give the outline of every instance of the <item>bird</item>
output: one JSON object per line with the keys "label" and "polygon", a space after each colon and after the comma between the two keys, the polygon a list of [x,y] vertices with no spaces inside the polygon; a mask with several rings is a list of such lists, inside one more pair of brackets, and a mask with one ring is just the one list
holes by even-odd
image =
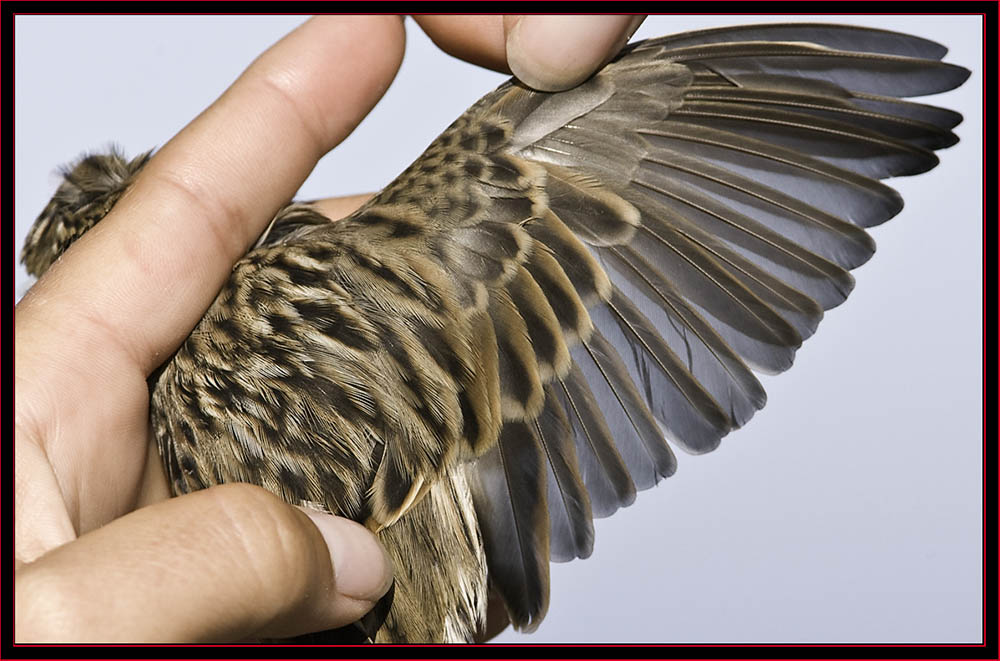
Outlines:
{"label": "bird", "polygon": [[[513,626],[531,632],[548,610],[548,562],[588,557],[594,545],[593,519],[611,515],[676,470],[676,451],[707,453],[764,406],[766,396],[754,373],[782,373],[827,311],[843,302],[854,286],[850,271],[870,259],[875,245],[866,230],[898,214],[903,200],[879,179],[923,172],[938,164],[934,151],[955,144],[959,114],[901,99],[954,89],[970,72],[940,61],[946,50],[927,40],[879,30],[821,24],[776,24],[702,30],[634,43],[592,78],[569,92],[538,93],[511,79],[473,105],[392,183],[352,215],[333,224],[309,204],[293,203],[281,211],[231,276],[190,337],[151,379],[151,417],[166,470],[176,494],[233,481],[256,483],[294,504],[304,503],[363,522],[379,535],[395,565],[396,587],[364,634],[378,642],[467,642],[482,625],[489,590],[499,593]],[[73,166],[28,235],[21,259],[38,277],[79,237],[106,214],[151,156],[89,155]]]}

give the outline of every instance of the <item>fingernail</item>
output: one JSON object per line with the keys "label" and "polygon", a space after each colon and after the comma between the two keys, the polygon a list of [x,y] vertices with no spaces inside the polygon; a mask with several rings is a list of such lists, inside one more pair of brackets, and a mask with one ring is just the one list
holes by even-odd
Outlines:
{"label": "fingernail", "polygon": [[613,48],[620,43],[623,32],[633,29],[634,16],[555,16],[533,15],[523,17],[509,32],[506,44],[508,65],[517,78],[530,87],[544,91],[556,91],[570,88],[582,82],[607,60]]}
{"label": "fingernail", "polygon": [[350,520],[302,508],[321,532],[329,550],[335,574],[336,588],[339,593],[350,598],[375,602],[385,594],[393,583],[391,563],[384,549],[372,533],[363,526]]}

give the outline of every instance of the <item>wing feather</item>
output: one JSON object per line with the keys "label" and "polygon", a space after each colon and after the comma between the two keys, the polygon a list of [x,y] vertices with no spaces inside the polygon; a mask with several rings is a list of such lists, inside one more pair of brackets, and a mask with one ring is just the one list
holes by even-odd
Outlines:
{"label": "wing feather", "polygon": [[[291,500],[310,499],[389,529],[452,475],[465,475],[452,500],[472,497],[490,579],[517,628],[533,630],[549,604],[548,562],[589,556],[594,544],[593,516],[607,516],[677,469],[672,445],[694,454],[712,450],[763,407],[767,397],[752,370],[775,373],[789,369],[802,342],[814,333],[825,311],[845,301],[855,284],[850,272],[875,253],[866,229],[886,221],[902,209],[901,196],[877,179],[924,172],[939,162],[934,151],[956,143],[957,113],[897,98],[942,92],[963,83],[969,72],[941,61],[944,47],[907,35],[841,26],[779,24],[707,30],[633,44],[590,80],[567,92],[548,95],[508,82],[470,108],[388,187],[350,217],[330,226],[303,205],[288,207],[238,268],[216,307],[239,306],[260,311],[261,319],[232,319],[212,308],[204,321],[211,333],[193,333],[154,395],[154,424],[172,479],[180,491],[234,479],[255,480]],[[270,389],[231,380],[211,337],[224,338]],[[317,455],[269,462],[253,439],[263,433],[318,449]],[[208,423],[192,426],[171,417],[163,398],[203,405]],[[236,473],[222,475],[204,449],[221,438]],[[254,361],[261,348],[237,339],[279,335],[266,350],[283,361]],[[300,410],[287,404],[289,386],[305,391],[313,406]],[[221,426],[234,405],[242,412],[243,426]],[[465,548],[475,550],[479,539],[471,531]],[[400,604],[412,601],[400,584]]]}
{"label": "wing feather", "polygon": [[[938,164],[934,151],[956,143],[957,114],[896,98],[938,92],[961,84],[968,72],[938,61],[945,49],[925,40],[879,31],[809,24],[762,26],[686,34],[637,44],[590,81],[563,95],[545,95],[509,83],[472,110],[501,116],[512,125],[507,149],[546,168],[537,181],[546,199],[530,219],[517,221],[531,237],[532,248],[516,278],[507,286],[526,324],[536,358],[544,405],[532,424],[545,454],[552,559],[587,557],[593,541],[589,517],[612,513],[677,467],[666,438],[692,454],[713,450],[728,432],[745,424],[767,399],[751,369],[775,373],[789,368],[800,344],[814,333],[825,311],[845,301],[855,285],[849,271],[869,260],[875,245],[864,229],[885,221],[902,209],[899,195],[876,179],[922,172]],[[553,358],[567,347],[571,365]]]}

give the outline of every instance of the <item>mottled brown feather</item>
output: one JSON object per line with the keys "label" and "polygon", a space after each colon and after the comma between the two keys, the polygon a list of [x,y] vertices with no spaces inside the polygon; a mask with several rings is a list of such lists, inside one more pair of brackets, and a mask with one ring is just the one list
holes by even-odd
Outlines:
{"label": "mottled brown feather", "polygon": [[[897,194],[872,178],[924,171],[937,162],[931,150],[955,143],[956,114],[880,96],[932,93],[960,85],[969,72],[937,61],[943,51],[927,41],[873,30],[810,25],[735,28],[664,37],[632,46],[580,87],[552,95],[507,82],[472,106],[391,184],[350,217],[332,225],[308,205],[293,204],[281,210],[252,250],[236,264],[222,291],[176,354],[152,378],[151,423],[175,493],[236,481],[256,483],[286,499],[367,522],[379,535],[396,567],[395,601],[376,639],[382,642],[467,642],[484,622],[488,585],[502,596],[514,627],[532,631],[549,607],[548,560],[589,555],[593,539],[592,515],[609,515],[677,468],[663,430],[687,452],[705,452],[764,405],[764,392],[748,368],[784,371],[827,309],[845,299],[853,283],[847,271],[869,258],[874,246],[862,229],[891,218],[902,206]],[[30,232],[21,258],[39,276],[76,239],[108,212],[150,156],[127,160],[117,153],[86,157],[73,168]]]}

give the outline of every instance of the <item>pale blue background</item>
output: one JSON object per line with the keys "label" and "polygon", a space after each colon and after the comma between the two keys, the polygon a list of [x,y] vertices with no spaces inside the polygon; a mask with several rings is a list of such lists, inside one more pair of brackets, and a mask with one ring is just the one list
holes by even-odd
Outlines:
{"label": "pale blue background", "polygon": [[[880,252],[857,272],[858,287],[845,307],[831,312],[788,374],[764,379],[770,401],[747,428],[728,438],[717,453],[697,458],[682,456],[678,473],[611,519],[599,521],[593,558],[552,567],[552,607],[537,633],[529,637],[509,631],[497,640],[510,642],[976,642],[981,638],[982,245],[981,132],[981,18],[950,16],[915,17],[837,16],[832,21],[896,29],[935,39],[953,49],[947,59],[974,70],[965,87],[935,100],[965,114],[959,145],[942,153],[942,166],[925,176],[893,182],[908,203],[901,216],[874,231]],[[297,17],[21,17],[15,20],[15,98],[16,254],[28,227],[56,187],[55,167],[86,151],[116,141],[130,154],[162,144],[217,96],[257,54],[303,20]],[[377,190],[399,172],[462,110],[505,78],[442,55],[410,21],[407,60],[383,102],[349,139],[321,162],[300,193],[307,198]],[[779,20],[786,17],[677,17],[649,18],[636,37],[735,23]]]}

